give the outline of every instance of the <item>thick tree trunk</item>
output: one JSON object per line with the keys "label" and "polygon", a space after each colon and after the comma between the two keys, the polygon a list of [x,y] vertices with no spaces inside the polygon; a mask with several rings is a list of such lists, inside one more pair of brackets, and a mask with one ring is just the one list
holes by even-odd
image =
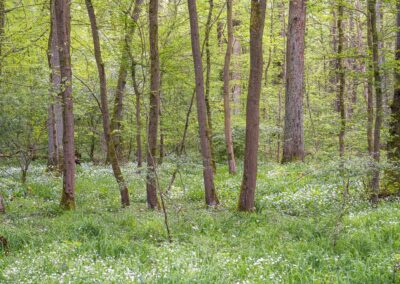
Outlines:
{"label": "thick tree trunk", "polygon": [[158,48],[158,0],[150,0],[149,7],[149,32],[150,54],[150,93],[149,116],[147,140],[147,182],[146,186],[147,192],[147,203],[149,209],[153,209],[160,208],[159,202],[157,196],[156,164],[156,159],[159,115],[160,101],[159,95],[160,91],[160,64]]}
{"label": "thick tree trunk", "polygon": [[104,64],[102,59],[100,43],[96,18],[93,6],[91,0],[85,0],[86,5],[91,25],[94,49],[95,56],[98,72],[100,84],[100,91],[102,114],[104,135],[107,143],[108,156],[110,160],[115,178],[118,184],[120,192],[121,198],[121,203],[123,207],[129,206],[130,203],[129,198],[129,194],[127,185],[125,181],[116,155],[115,146],[111,138],[111,134],[109,114],[107,96],[107,87],[105,69]]}
{"label": "thick tree trunk", "polygon": [[398,0],[397,6],[397,30],[396,34],[395,55],[396,64],[394,74],[394,95],[393,100],[391,106],[391,117],[389,127],[388,154],[388,159],[392,164],[390,169],[386,173],[386,190],[388,194],[400,194],[400,175],[398,169],[400,162],[400,72],[398,68],[400,60],[400,3]]}
{"label": "thick tree trunk", "polygon": [[263,52],[262,41],[264,28],[266,7],[266,0],[251,0],[251,7],[250,32],[250,71],[248,93],[246,111],[246,132],[245,145],[244,170],[238,206],[239,211],[251,211],[255,210],[255,204],[254,202],[255,196],[257,169],[257,156],[259,143],[259,105],[261,90],[263,71]]}
{"label": "thick tree trunk", "polygon": [[343,22],[344,12],[344,8],[340,1],[338,3],[338,12],[337,27],[338,33],[337,68],[336,66],[338,82],[337,91],[339,103],[340,120],[339,143],[339,155],[343,158],[345,150],[345,138],[346,120],[345,97],[344,98],[345,90],[345,72],[343,60],[344,37]]}
{"label": "thick tree trunk", "polygon": [[228,35],[227,48],[225,56],[224,68],[223,73],[223,87],[224,109],[224,124],[225,142],[226,146],[228,163],[229,173],[234,175],[236,172],[236,165],[234,153],[232,131],[231,117],[230,98],[230,65],[233,46],[233,37],[232,10],[233,0],[227,0],[227,19]]}
{"label": "thick tree trunk", "polygon": [[125,34],[122,52],[121,57],[121,61],[118,73],[118,77],[116,89],[115,94],[113,114],[111,121],[112,138],[114,142],[118,159],[121,160],[123,147],[122,148],[121,128],[121,124],[123,117],[123,98],[126,84],[127,72],[130,64],[129,55],[131,51],[131,45],[132,37],[135,31],[135,28],[141,12],[141,7],[144,1],[145,0],[135,0],[135,5],[129,20],[127,21],[129,22],[127,30]]}
{"label": "thick tree trunk", "polygon": [[216,193],[214,183],[214,173],[212,165],[212,161],[210,145],[207,135],[207,116],[204,89],[204,83],[202,62],[199,39],[199,33],[197,15],[196,0],[188,0],[188,5],[191,33],[191,41],[195,75],[196,90],[197,112],[199,128],[199,132],[201,147],[201,153],[203,161],[203,173],[205,189],[205,200],[207,205],[212,206],[218,205],[219,203]]}
{"label": "thick tree trunk", "polygon": [[61,86],[61,90],[63,113],[63,187],[61,206],[66,209],[75,209],[75,158],[74,135],[74,122],[73,109],[72,86],[72,76],[70,52],[70,10],[69,1],[65,0],[55,0],[55,15],[57,26],[57,38],[60,61]]}
{"label": "thick tree trunk", "polygon": [[134,92],[135,94],[135,104],[136,112],[135,116],[136,120],[136,155],[138,169],[142,167],[142,134],[141,113],[141,93],[138,86],[136,76],[136,65],[133,61],[131,67],[131,74]]}
{"label": "thick tree trunk", "polygon": [[286,67],[287,72],[286,83],[285,116],[283,155],[282,162],[285,163],[299,160],[304,161],[304,137],[303,114],[304,79],[304,46],[305,24],[306,9],[305,0],[291,0],[289,8],[289,20],[288,27]]}
{"label": "thick tree trunk", "polygon": [[368,0],[369,24],[371,28],[372,42],[372,56],[374,80],[375,96],[376,101],[375,104],[375,124],[374,133],[373,154],[373,158],[375,162],[373,169],[371,185],[372,189],[372,194],[371,199],[374,203],[378,201],[378,196],[380,188],[380,172],[379,168],[380,156],[380,147],[381,127],[383,118],[382,95],[382,80],[379,65],[379,53],[378,46],[379,40],[377,28],[376,15],[376,0]]}
{"label": "thick tree trunk", "polygon": [[207,136],[209,140],[211,152],[211,156],[213,169],[215,174],[216,169],[215,154],[214,152],[213,133],[212,114],[210,101],[211,93],[210,95],[211,87],[211,52],[209,39],[212,26],[212,18],[214,6],[214,0],[209,0],[209,7],[206,25],[205,39],[206,63],[206,68],[205,91],[205,98],[207,113]]}
{"label": "thick tree trunk", "polygon": [[48,64],[51,71],[50,76],[50,90],[49,99],[50,103],[48,111],[48,148],[49,152],[48,159],[48,165],[50,169],[55,169],[61,172],[63,167],[63,149],[62,145],[63,133],[62,105],[61,98],[56,95],[60,93],[61,76],[60,78],[60,64],[59,52],[57,46],[57,28],[55,19],[54,0],[52,0],[50,4],[50,12],[51,16],[50,25],[50,32],[48,46]]}

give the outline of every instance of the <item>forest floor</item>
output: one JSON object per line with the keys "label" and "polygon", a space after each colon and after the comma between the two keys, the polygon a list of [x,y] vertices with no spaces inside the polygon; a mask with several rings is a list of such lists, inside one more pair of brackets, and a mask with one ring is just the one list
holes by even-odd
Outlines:
{"label": "forest floor", "polygon": [[[162,212],[151,212],[146,209],[144,173],[137,175],[135,166],[125,166],[124,171],[129,183],[132,205],[128,208],[120,208],[119,193],[109,168],[84,164],[77,169],[77,210],[65,213],[59,209],[61,178],[47,174],[44,165],[33,165],[25,187],[15,181],[18,168],[2,168],[0,190],[6,198],[7,214],[0,216],[0,236],[7,238],[9,245],[8,256],[0,250],[0,283],[400,283],[400,201],[382,201],[373,209],[366,199],[363,187],[362,165],[357,170],[356,161],[340,175],[336,163],[282,165],[260,164],[257,191],[257,210],[254,214],[240,213],[235,210],[242,175],[229,176],[224,165],[219,165],[216,183],[221,204],[218,208],[208,209],[204,206],[201,168],[187,161],[183,164],[166,202],[173,243],[168,242]],[[159,175],[161,187],[166,188],[176,164],[164,163]],[[349,198],[344,201],[342,195],[344,187],[350,191]]]}

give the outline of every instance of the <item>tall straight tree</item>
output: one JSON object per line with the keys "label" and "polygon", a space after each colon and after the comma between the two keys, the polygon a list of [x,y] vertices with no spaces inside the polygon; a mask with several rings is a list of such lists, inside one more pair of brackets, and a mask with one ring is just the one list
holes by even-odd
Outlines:
{"label": "tall straight tree", "polygon": [[91,0],[85,0],[86,5],[91,25],[94,49],[95,58],[97,66],[100,84],[100,91],[101,103],[103,126],[105,140],[106,140],[108,156],[110,160],[112,167],[114,175],[119,186],[120,193],[121,197],[121,203],[123,207],[130,205],[128,189],[121,170],[119,164],[116,154],[114,142],[111,138],[110,120],[109,115],[107,96],[107,87],[105,69],[104,63],[102,59],[101,49],[96,18],[93,6]]}
{"label": "tall straight tree", "polygon": [[[4,34],[5,20],[5,14],[6,16],[5,9],[5,0],[0,0],[0,58],[2,58],[3,52],[2,53],[3,41]],[[2,60],[0,60],[0,77],[2,74]]]}
{"label": "tall straight tree", "polygon": [[63,152],[62,147],[63,131],[62,108],[61,100],[60,96],[53,96],[60,92],[60,82],[61,82],[59,61],[59,52],[57,46],[57,31],[54,6],[54,0],[50,1],[50,31],[48,45],[48,64],[51,71],[50,76],[50,91],[49,100],[50,102],[48,110],[48,165],[49,169],[57,169],[62,171],[63,163]]}
{"label": "tall straight tree", "polygon": [[63,112],[63,188],[61,202],[61,206],[66,209],[75,209],[75,158],[74,135],[74,122],[73,109],[72,86],[72,76],[70,52],[70,2],[67,0],[55,0],[55,13],[57,33],[57,39],[59,54],[61,82],[61,92]]}
{"label": "tall straight tree", "polygon": [[263,72],[263,50],[262,41],[264,29],[266,8],[266,0],[251,0],[251,7],[250,32],[250,70],[246,111],[246,131],[245,146],[244,169],[238,206],[239,211],[252,211],[256,208],[254,202],[255,196],[257,169],[258,164],[257,157],[259,142],[259,106]]}
{"label": "tall straight tree", "polygon": [[369,26],[370,26],[372,41],[372,59],[374,79],[375,99],[375,125],[374,132],[373,151],[372,156],[376,164],[373,166],[372,177],[371,185],[372,193],[371,199],[374,203],[378,201],[378,196],[380,188],[380,172],[378,164],[380,162],[381,128],[383,117],[382,94],[382,79],[379,64],[379,49],[378,51],[379,37],[377,28],[376,13],[376,0],[368,0],[367,5],[368,3]]}
{"label": "tall straight tree", "polygon": [[190,22],[191,34],[192,55],[193,55],[195,77],[196,91],[197,113],[199,128],[199,132],[201,148],[201,152],[203,163],[203,173],[205,189],[205,201],[208,206],[214,206],[219,204],[214,184],[214,175],[212,163],[210,144],[207,135],[207,116],[204,89],[204,84],[203,71],[200,47],[197,14],[196,0],[188,0],[188,6]]}
{"label": "tall straight tree", "polygon": [[400,194],[400,175],[398,169],[400,162],[400,71],[399,67],[400,59],[400,1],[397,1],[397,30],[396,34],[395,55],[396,64],[394,74],[394,95],[393,100],[391,104],[391,117],[389,127],[389,132],[390,134],[388,142],[388,159],[392,164],[393,168],[388,170],[386,174],[387,184],[386,192],[387,190],[389,194]]}
{"label": "tall straight tree", "polygon": [[338,4],[338,17],[337,22],[338,38],[336,67],[337,77],[337,93],[339,104],[340,120],[339,143],[339,149],[340,157],[344,157],[345,145],[345,135],[346,123],[345,100],[345,73],[343,61],[344,36],[343,23],[344,11],[344,7],[340,0],[336,3]]}
{"label": "tall straight tree", "polygon": [[303,114],[304,80],[304,59],[305,37],[306,1],[307,0],[291,0],[289,7],[289,16],[287,40],[286,71],[287,69],[286,84],[285,111],[284,141],[283,148],[283,155],[282,162],[284,163],[299,160],[304,161],[304,137]]}
{"label": "tall straight tree", "polygon": [[223,88],[224,110],[224,125],[225,141],[228,161],[229,173],[234,174],[236,173],[236,165],[233,144],[232,130],[231,119],[230,94],[230,67],[233,45],[233,25],[232,20],[233,8],[232,10],[233,0],[227,0],[227,22],[228,34],[227,47],[225,57],[224,67],[223,74]]}
{"label": "tall straight tree", "polygon": [[149,114],[147,140],[147,181],[146,185],[147,195],[147,203],[149,208],[151,209],[160,208],[157,196],[156,164],[157,141],[158,123],[159,119],[160,99],[159,95],[160,89],[160,62],[158,48],[158,0],[150,0],[149,7],[149,32],[150,54],[150,97]]}

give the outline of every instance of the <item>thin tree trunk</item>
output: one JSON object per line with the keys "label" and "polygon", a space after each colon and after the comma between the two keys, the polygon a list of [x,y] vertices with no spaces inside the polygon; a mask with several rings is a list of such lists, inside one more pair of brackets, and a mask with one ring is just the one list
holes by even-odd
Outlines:
{"label": "thin tree trunk", "polygon": [[137,82],[136,73],[136,66],[134,62],[132,60],[131,70],[131,74],[134,92],[135,93],[136,113],[135,115],[136,119],[136,150],[137,148],[136,155],[138,169],[142,167],[142,134],[141,113],[141,93],[138,86]]}
{"label": "thin tree trunk", "polygon": [[212,114],[210,101],[211,93],[210,95],[211,85],[211,52],[209,39],[212,26],[212,18],[214,6],[214,0],[209,0],[209,7],[206,25],[205,40],[204,38],[205,43],[206,59],[206,68],[205,91],[205,98],[207,113],[207,138],[208,136],[211,152],[211,156],[214,173],[216,172],[216,165],[214,149],[213,137],[213,133]]}
{"label": "thin tree trunk", "polygon": [[100,43],[96,18],[93,6],[91,0],[85,0],[86,5],[91,25],[94,49],[95,57],[97,65],[98,72],[100,84],[100,90],[101,102],[103,125],[104,135],[106,140],[108,153],[112,167],[114,175],[119,187],[121,198],[121,203],[123,207],[129,206],[130,203],[129,198],[129,194],[127,185],[125,181],[116,155],[115,146],[111,138],[111,134],[109,114],[107,96],[107,89],[105,69],[104,64],[102,59]]}
{"label": "thin tree trunk", "polygon": [[398,68],[400,60],[400,1],[398,1],[396,6],[397,8],[397,30],[396,35],[395,54],[396,66],[394,69],[394,95],[393,100],[391,106],[391,117],[389,127],[388,154],[388,159],[392,164],[390,169],[386,173],[386,177],[387,183],[386,190],[388,194],[400,194],[400,177],[398,169],[400,161],[400,72]]}
{"label": "thin tree trunk", "polygon": [[131,43],[132,39],[141,11],[141,7],[144,1],[145,0],[135,0],[135,5],[131,15],[129,15],[127,31],[126,31],[123,44],[120,67],[119,67],[117,84],[115,94],[113,114],[111,121],[112,138],[114,142],[118,159],[121,160],[122,158],[122,149],[121,124],[123,117],[123,99],[126,82],[127,72],[129,68],[129,55],[131,51]]}
{"label": "thin tree trunk", "polygon": [[305,0],[291,0],[289,8],[289,20],[288,27],[286,67],[287,72],[286,83],[285,116],[283,155],[282,162],[304,161],[304,137],[303,114],[304,80],[304,45],[306,9]]}
{"label": "thin tree trunk", "polygon": [[158,49],[158,0],[150,0],[149,7],[149,32],[150,54],[150,93],[149,116],[147,140],[147,182],[146,186],[147,192],[147,203],[149,209],[161,208],[157,197],[156,164],[157,138],[159,116],[160,100],[159,96],[160,90],[160,63]]}
{"label": "thin tree trunk", "polygon": [[4,197],[3,199],[2,195],[0,195],[0,214],[4,214],[6,212],[4,202]]}
{"label": "thin tree trunk", "polygon": [[242,48],[238,37],[233,37],[233,48],[232,52],[234,60],[232,74],[233,85],[232,88],[233,112],[233,114],[238,115],[241,111],[240,100],[242,89],[241,84],[241,80],[242,76],[241,71],[240,56],[242,52]]}
{"label": "thin tree trunk", "polygon": [[[4,37],[5,18],[6,13],[5,12],[5,0],[0,0],[0,59],[2,58],[3,37]],[[2,72],[2,60],[0,60],[0,78],[1,78]]]}
{"label": "thin tree trunk", "polygon": [[70,52],[70,5],[68,0],[55,0],[55,15],[57,26],[57,34],[60,62],[61,86],[61,90],[63,113],[63,188],[61,202],[61,206],[66,209],[75,209],[75,158],[74,135],[74,122],[73,109],[72,86],[72,76]]}
{"label": "thin tree trunk", "polygon": [[207,114],[204,90],[204,83],[202,62],[199,39],[199,33],[197,15],[196,0],[188,0],[188,6],[190,22],[191,34],[192,56],[193,54],[194,67],[196,86],[197,116],[198,116],[199,132],[201,148],[201,153],[203,161],[203,172],[205,191],[205,201],[208,206],[214,206],[219,204],[214,185],[214,173],[212,165],[212,161],[210,145],[207,135]]}
{"label": "thin tree trunk", "polygon": [[345,71],[343,61],[344,36],[343,24],[344,8],[340,1],[338,3],[338,15],[337,24],[338,36],[337,65],[337,69],[336,67],[337,73],[338,83],[337,90],[339,102],[340,121],[339,142],[339,153],[341,158],[345,157],[344,156],[345,148],[345,141],[346,119],[345,100],[344,96],[345,90]]}
{"label": "thin tree trunk", "polygon": [[383,118],[382,97],[382,80],[379,65],[379,53],[378,46],[379,40],[377,28],[376,15],[376,0],[368,0],[369,24],[371,28],[372,42],[372,57],[374,76],[374,83],[376,104],[375,107],[375,121],[373,151],[373,157],[375,164],[373,167],[372,179],[371,183],[372,191],[371,201],[375,203],[378,201],[378,197],[380,186],[380,172],[379,168],[380,156],[380,145],[381,127]]}
{"label": "thin tree trunk", "polygon": [[[367,87],[366,91],[367,107],[367,132],[368,152],[371,157],[373,157],[374,147],[374,139],[373,135],[374,117],[373,97],[374,89],[374,76],[373,70],[374,68],[373,61],[370,57],[368,60],[368,70]],[[373,47],[372,40],[372,34],[370,22],[370,16],[368,12],[367,17],[367,42],[368,46],[369,54],[372,54]]]}
{"label": "thin tree trunk", "polygon": [[232,130],[231,119],[230,96],[230,85],[229,87],[230,79],[230,65],[233,45],[233,41],[232,6],[233,5],[232,0],[227,0],[227,16],[228,36],[227,47],[225,56],[225,60],[223,74],[223,80],[224,82],[223,87],[224,109],[224,125],[225,141],[227,153],[229,173],[234,175],[236,172],[236,165],[233,145]]}
{"label": "thin tree trunk", "polygon": [[259,105],[261,90],[263,71],[263,50],[262,41],[264,28],[266,7],[266,0],[251,0],[251,7],[250,32],[250,71],[246,112],[246,132],[245,145],[244,168],[242,183],[238,206],[239,211],[251,211],[255,210],[255,202],[254,204],[257,172],[257,156],[259,143]]}

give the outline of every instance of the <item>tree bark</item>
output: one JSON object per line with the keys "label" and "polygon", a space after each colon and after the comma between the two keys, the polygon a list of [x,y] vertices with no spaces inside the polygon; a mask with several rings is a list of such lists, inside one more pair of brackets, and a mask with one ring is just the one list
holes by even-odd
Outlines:
{"label": "tree bark", "polygon": [[0,195],[0,214],[4,214],[6,211],[5,212],[4,198],[3,199],[2,195]]}
{"label": "tree bark", "polygon": [[60,61],[61,87],[61,92],[63,112],[63,188],[61,202],[61,206],[67,210],[75,208],[75,158],[74,135],[74,122],[73,109],[72,86],[72,76],[70,52],[70,5],[68,0],[55,0],[55,16],[57,25],[57,39]]}
{"label": "tree bark", "polygon": [[386,190],[388,194],[400,194],[400,176],[398,170],[400,162],[400,73],[399,69],[400,55],[400,2],[398,1],[396,6],[397,8],[397,22],[396,20],[397,28],[396,36],[395,53],[395,57],[396,63],[394,71],[394,95],[393,100],[390,107],[391,109],[391,117],[389,125],[389,134],[390,134],[388,142],[388,159],[392,164],[390,169],[386,173],[386,177],[387,181]]}
{"label": "tree bark", "polygon": [[285,109],[285,115],[284,138],[282,163],[304,160],[304,137],[303,114],[304,80],[304,44],[306,9],[305,0],[291,0],[289,8],[289,18],[287,44],[287,59],[286,63],[287,67]]}
{"label": "tree bark", "polygon": [[378,201],[378,196],[380,188],[380,172],[379,168],[380,156],[380,147],[381,127],[383,118],[382,97],[382,80],[379,65],[379,49],[378,51],[379,38],[377,29],[376,14],[376,0],[368,0],[369,24],[371,28],[372,42],[372,59],[374,79],[375,99],[375,124],[374,133],[373,154],[373,158],[375,162],[372,173],[372,179],[371,183],[372,191],[371,201],[375,203]]}
{"label": "tree bark", "polygon": [[142,138],[141,109],[141,93],[138,86],[137,82],[136,73],[136,65],[133,61],[131,67],[131,74],[134,92],[135,94],[135,104],[136,112],[135,116],[136,120],[136,155],[138,169],[142,167]]}
{"label": "tree bark", "polygon": [[240,44],[239,38],[235,37],[233,37],[233,47],[232,52],[234,60],[232,74],[233,85],[232,88],[233,112],[233,114],[237,115],[241,113],[240,99],[242,90],[241,81],[242,76],[241,71],[240,56],[242,52],[241,42]]}
{"label": "tree bark", "polygon": [[[368,152],[371,157],[373,157],[374,147],[373,127],[374,123],[374,108],[373,104],[374,88],[374,79],[373,70],[374,68],[372,59],[368,59],[368,74],[366,91],[367,107],[367,134]],[[369,53],[372,54],[373,47],[372,40],[372,34],[370,22],[370,15],[371,14],[367,13],[367,41]]]}
{"label": "tree bark", "polygon": [[[2,58],[3,37],[4,37],[5,18],[5,0],[0,0],[0,58]],[[2,74],[2,60],[0,60],[0,78]]]}
{"label": "tree bark", "polygon": [[341,158],[343,158],[345,150],[345,140],[346,120],[345,97],[344,98],[345,88],[345,71],[343,61],[344,36],[343,23],[344,11],[344,7],[339,0],[338,3],[338,11],[337,28],[338,32],[337,61],[337,68],[336,66],[338,82],[337,91],[339,103],[340,120],[339,143],[339,153]]}
{"label": "tree bark", "polygon": [[226,146],[228,163],[229,173],[234,175],[236,172],[236,165],[233,144],[232,130],[231,119],[230,96],[230,65],[233,46],[233,31],[232,16],[233,12],[232,10],[233,0],[227,0],[227,22],[228,36],[227,47],[225,57],[224,67],[223,74],[223,88],[224,110],[224,126],[225,142]]}
{"label": "tree bark", "polygon": [[188,6],[190,22],[191,34],[192,55],[193,55],[196,88],[197,113],[199,128],[199,132],[201,147],[201,152],[203,163],[203,173],[205,189],[205,201],[208,206],[214,206],[219,204],[214,184],[214,173],[212,165],[212,161],[210,145],[207,135],[207,116],[204,89],[204,83],[202,62],[199,39],[199,33],[197,17],[197,13],[196,0],[188,0]]}
{"label": "tree bark", "polygon": [[141,7],[144,1],[145,0],[135,0],[135,5],[129,20],[128,28],[125,34],[122,51],[120,67],[119,67],[117,84],[115,94],[113,114],[111,121],[112,138],[114,142],[118,159],[121,160],[122,158],[122,151],[121,124],[123,117],[123,99],[126,83],[127,71],[129,67],[129,55],[131,51],[131,45],[132,37],[135,31],[136,26],[141,12]]}
{"label": "tree bark", "polygon": [[86,5],[91,25],[92,35],[93,39],[94,51],[98,72],[99,79],[100,83],[100,93],[102,114],[103,126],[104,134],[107,146],[108,154],[112,167],[114,175],[119,187],[121,198],[121,203],[123,207],[129,206],[130,202],[128,188],[119,165],[119,163],[116,154],[114,142],[111,138],[111,134],[109,114],[107,96],[107,86],[105,70],[104,64],[102,58],[101,49],[96,18],[93,6],[91,0],[85,0]]}
{"label": "tree bark", "polygon": [[246,111],[246,132],[245,145],[244,170],[238,206],[239,211],[251,211],[255,210],[255,204],[254,202],[255,196],[257,169],[257,156],[259,143],[259,105],[261,90],[263,71],[263,50],[262,41],[264,28],[266,7],[266,0],[251,0],[251,7],[250,32],[250,71],[248,93]]}
{"label": "tree bark", "polygon": [[160,100],[159,96],[160,88],[160,64],[158,48],[158,0],[150,0],[149,7],[149,32],[150,54],[150,93],[149,116],[147,140],[147,182],[146,186],[147,192],[147,203],[149,209],[161,208],[157,197],[156,164],[157,138],[159,116]]}

